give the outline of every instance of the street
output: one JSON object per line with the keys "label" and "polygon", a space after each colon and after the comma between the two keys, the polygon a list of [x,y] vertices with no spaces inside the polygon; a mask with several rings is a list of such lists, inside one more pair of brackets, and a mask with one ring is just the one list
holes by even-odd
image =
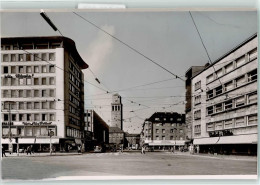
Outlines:
{"label": "street", "polygon": [[255,157],[247,158],[220,158],[212,156],[193,155],[178,153],[180,154],[173,154],[169,152],[147,152],[146,154],[142,154],[139,152],[125,152],[123,153],[92,153],[58,156],[39,156],[17,157],[4,157],[2,160],[2,177],[4,180],[9,179],[37,179],[54,178],[62,176],[130,176],[153,175],[257,175],[257,162]]}

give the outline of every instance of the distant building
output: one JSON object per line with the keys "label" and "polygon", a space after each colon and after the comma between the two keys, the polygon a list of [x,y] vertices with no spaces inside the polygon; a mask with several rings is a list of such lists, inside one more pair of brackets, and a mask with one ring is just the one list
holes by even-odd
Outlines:
{"label": "distant building", "polygon": [[186,117],[187,133],[187,139],[191,140],[192,138],[192,114],[191,110],[192,100],[192,89],[195,88],[191,85],[191,81],[192,77],[205,68],[205,66],[193,66],[188,70],[187,71],[185,75],[186,79],[185,83],[186,91],[186,96],[185,113]]}
{"label": "distant building", "polygon": [[[51,140],[57,150],[62,149],[66,149],[68,143],[81,144],[83,134],[84,112],[84,76],[81,70],[89,67],[83,60],[77,51],[74,41],[68,38],[59,36],[52,37],[19,37],[1,38],[1,81],[2,125],[2,144],[6,147],[14,149],[18,146],[22,148],[33,144],[34,149],[40,151],[49,150],[50,136],[51,132],[53,135]],[[11,138],[11,143],[8,139]]]}
{"label": "distant building", "polygon": [[119,94],[114,94],[112,97],[112,101],[111,108],[112,106],[111,119],[111,125],[109,126],[113,127],[117,127],[122,130],[123,128],[123,107],[121,97]]}
{"label": "distant building", "polygon": [[184,146],[185,144],[186,137],[186,133],[185,114],[179,114],[175,112],[156,112],[149,118],[144,121],[142,129],[141,134],[142,141],[141,142],[142,145],[146,144],[153,147],[158,148],[167,148],[175,146]]}
{"label": "distant building", "polygon": [[258,123],[257,112],[257,69],[258,65],[257,58],[257,53],[258,39],[256,34],[223,56],[192,77],[192,102],[191,111],[193,115],[192,117],[194,145],[199,145],[200,149],[200,152],[208,152],[226,154],[230,153],[235,154],[257,154],[257,134],[258,130],[257,127]]}
{"label": "distant building", "polygon": [[105,121],[93,110],[86,110],[85,113],[85,146],[86,150],[93,149],[94,146],[96,145],[100,145],[104,146],[107,144],[109,144],[109,127]]}
{"label": "distant building", "polygon": [[130,134],[126,132],[125,135],[126,142],[126,146],[133,149],[138,149],[138,148],[140,145],[140,134]]}
{"label": "distant building", "polygon": [[124,131],[117,127],[109,127],[109,144],[113,146],[114,145],[119,146],[124,144],[125,136],[125,135]]}

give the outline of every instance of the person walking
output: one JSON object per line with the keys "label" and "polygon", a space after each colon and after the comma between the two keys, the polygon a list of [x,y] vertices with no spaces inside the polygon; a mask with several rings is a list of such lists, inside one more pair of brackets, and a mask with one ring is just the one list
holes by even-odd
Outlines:
{"label": "person walking", "polygon": [[29,152],[31,156],[31,146],[28,146],[27,149],[27,156],[28,154]]}
{"label": "person walking", "polygon": [[2,144],[2,157],[5,156],[6,158],[5,149]]}
{"label": "person walking", "polygon": [[78,153],[81,153],[81,145],[78,145]]}

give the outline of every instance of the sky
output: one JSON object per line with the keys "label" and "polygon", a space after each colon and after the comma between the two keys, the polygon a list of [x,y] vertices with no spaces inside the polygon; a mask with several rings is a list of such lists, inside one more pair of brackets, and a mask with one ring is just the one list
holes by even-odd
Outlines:
{"label": "sky", "polygon": [[[109,125],[111,118],[111,99],[113,93],[118,93],[122,96],[123,104],[124,131],[131,133],[140,133],[143,121],[155,112],[173,112],[184,113],[185,89],[185,82],[181,80],[154,64],[146,58],[135,52],[112,37],[98,29],[72,12],[47,12],[47,14],[63,35],[75,41],[77,49],[84,61],[88,64],[90,69],[83,70],[86,80],[105,90],[97,88],[91,84],[85,83],[85,108],[95,110]],[[171,12],[77,12],[77,13],[120,40],[173,73],[185,79],[185,72],[192,66],[205,65],[209,60],[188,11],[173,11]],[[257,32],[257,11],[197,11],[191,12],[210,57],[211,61],[214,61]],[[56,36],[61,34],[56,32],[44,21],[39,12],[1,12],[1,37],[36,36]],[[97,76],[101,84],[94,81]]]}

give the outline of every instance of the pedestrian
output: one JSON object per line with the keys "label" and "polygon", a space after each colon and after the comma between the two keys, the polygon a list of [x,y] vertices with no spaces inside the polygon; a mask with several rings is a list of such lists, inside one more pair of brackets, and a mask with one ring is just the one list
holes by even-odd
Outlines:
{"label": "pedestrian", "polygon": [[199,145],[197,145],[197,154],[199,154]]}
{"label": "pedestrian", "polygon": [[81,145],[78,145],[78,153],[81,153]]}
{"label": "pedestrian", "polygon": [[5,149],[2,144],[2,157],[5,156],[6,158]]}
{"label": "pedestrian", "polygon": [[141,154],[144,154],[144,147],[142,146],[141,150]]}
{"label": "pedestrian", "polygon": [[27,149],[27,156],[28,154],[29,152],[31,156],[31,146],[28,146]]}
{"label": "pedestrian", "polygon": [[174,147],[171,147],[171,152],[174,153]]}

